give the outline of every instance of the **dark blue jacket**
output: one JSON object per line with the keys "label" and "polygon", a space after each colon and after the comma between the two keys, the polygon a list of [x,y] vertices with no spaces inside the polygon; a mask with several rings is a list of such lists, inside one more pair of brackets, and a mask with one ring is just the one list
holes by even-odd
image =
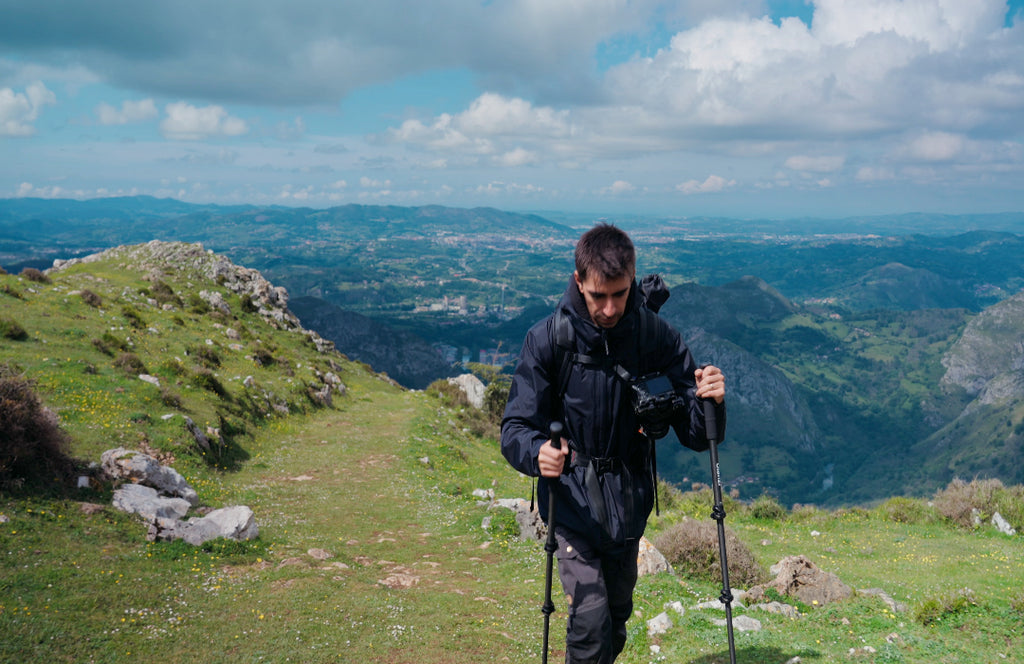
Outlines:
{"label": "dark blue jacket", "polygon": [[[641,313],[636,283],[631,290],[625,314],[615,327],[607,330],[593,324],[579,289],[572,279],[558,306],[573,324],[576,352],[598,360],[598,364],[572,364],[562,400],[558,399],[560,370],[554,332],[555,313],[536,324],[527,333],[514,375],[502,424],[501,451],[512,466],[528,476],[539,477],[537,462],[540,447],[549,437],[550,422],[562,421],[575,461],[555,483],[557,524],[586,536],[596,548],[609,549],[641,536],[654,503],[655,484],[650,461],[650,443],[639,431],[640,425],[633,410],[630,385],[613,368],[617,363],[635,377],[661,372],[668,376],[685,403],[672,425],[682,443],[695,450],[707,449],[701,403],[695,396],[694,358],[676,330],[659,316],[650,316],[657,322],[658,330],[645,330],[646,340],[638,340]],[[539,479],[540,512],[546,519],[550,480]],[[588,467],[600,465],[600,471],[588,477]],[[720,431],[724,431],[723,411],[719,408]],[[592,459],[600,459],[598,464],[587,463]]]}

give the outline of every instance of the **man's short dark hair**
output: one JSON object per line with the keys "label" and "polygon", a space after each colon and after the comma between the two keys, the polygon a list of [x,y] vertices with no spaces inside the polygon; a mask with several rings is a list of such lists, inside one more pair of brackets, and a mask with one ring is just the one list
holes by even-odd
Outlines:
{"label": "man's short dark hair", "polygon": [[592,271],[606,281],[620,278],[625,275],[634,276],[636,262],[634,245],[626,233],[615,226],[605,223],[600,223],[582,235],[575,248],[575,268],[581,280],[585,280]]}

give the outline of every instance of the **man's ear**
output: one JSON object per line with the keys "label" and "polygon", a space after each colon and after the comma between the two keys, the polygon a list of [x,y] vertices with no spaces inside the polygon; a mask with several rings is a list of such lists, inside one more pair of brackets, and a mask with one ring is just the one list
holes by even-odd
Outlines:
{"label": "man's ear", "polygon": [[574,271],[573,275],[576,284],[581,293],[583,292],[583,285],[578,271]]}

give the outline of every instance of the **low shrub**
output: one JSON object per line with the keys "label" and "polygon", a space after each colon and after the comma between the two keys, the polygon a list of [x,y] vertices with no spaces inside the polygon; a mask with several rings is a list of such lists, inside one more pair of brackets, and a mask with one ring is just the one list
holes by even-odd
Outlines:
{"label": "low shrub", "polygon": [[23,294],[19,291],[13,288],[7,284],[3,284],[0,288],[0,293],[13,297],[17,299],[24,299]]}
{"label": "low shrub", "polygon": [[160,304],[170,304],[178,307],[182,306],[182,299],[175,293],[171,287],[161,280],[155,280],[152,284],[147,293]]}
{"label": "low shrub", "polygon": [[484,394],[484,411],[492,421],[498,423],[502,420],[509,393],[511,382],[511,376],[504,374],[496,375],[487,385]]}
{"label": "low shrub", "polygon": [[118,338],[109,332],[104,332],[99,339],[92,339],[92,344],[99,352],[112,357],[117,349],[123,351],[129,347],[126,341]]}
{"label": "low shrub", "polygon": [[210,312],[211,308],[210,304],[196,293],[190,293],[188,301],[188,308],[191,313],[202,315]]}
{"label": "low shrub", "polygon": [[207,345],[196,344],[186,348],[186,352],[201,365],[211,369],[220,367],[222,362],[220,357],[215,348]]}
{"label": "low shrub", "polygon": [[183,404],[181,396],[171,391],[166,388],[162,388],[160,392],[160,397],[161,401],[165,406],[179,410],[182,409]]}
{"label": "low shrub", "polygon": [[144,329],[147,325],[140,312],[133,307],[129,306],[126,306],[122,308],[121,312],[131,327],[137,329]]}
{"label": "low shrub", "polygon": [[30,267],[26,267],[21,272],[19,276],[29,281],[40,283],[50,283],[51,281],[49,277],[38,269]]}
{"label": "low shrub", "polygon": [[751,504],[748,509],[751,516],[758,519],[771,520],[779,520],[784,519],[787,515],[787,511],[785,507],[781,505],[775,497],[768,494],[763,494],[756,499]]}
{"label": "low shrub", "polygon": [[1024,617],[1024,591],[1018,591],[1015,595],[1010,598],[1010,609]]}
{"label": "low shrub", "polygon": [[1019,514],[1023,511],[1020,505],[1021,500],[1018,492],[1008,491],[999,479],[976,479],[968,482],[956,477],[946,488],[936,493],[933,502],[936,510],[946,520],[962,528],[975,528],[975,519],[987,520],[997,511],[1003,510],[1012,515]]}
{"label": "low shrub", "polygon": [[274,356],[268,350],[260,348],[253,352],[253,359],[256,364],[263,367],[268,367],[273,365],[275,361]]}
{"label": "low shrub", "polygon": [[[666,511],[670,509],[690,518],[699,519],[709,518],[713,509],[714,501],[713,491],[709,486],[699,483],[695,483],[690,491],[681,492],[677,495],[671,495],[667,497],[668,503],[662,505],[662,509]],[[737,512],[743,508],[740,503],[730,496],[723,494],[723,507],[727,515]]]}
{"label": "low shrub", "polygon": [[81,299],[88,305],[97,308],[102,306],[102,297],[92,291],[83,288],[80,292]]}
{"label": "low shrub", "polygon": [[192,384],[196,387],[213,393],[223,398],[227,398],[227,392],[221,381],[217,378],[213,372],[205,368],[201,368],[192,375]]}
{"label": "low shrub", "polygon": [[241,297],[241,310],[246,313],[255,313],[259,310],[258,306],[254,301],[249,293],[244,293]]}
{"label": "low shrub", "polygon": [[917,524],[929,521],[932,513],[926,504],[920,500],[901,496],[890,498],[878,506],[874,511],[885,520],[907,524]]}
{"label": "low shrub", "polygon": [[16,321],[6,318],[0,318],[0,337],[14,341],[22,341],[27,340],[29,336],[25,329]]}
{"label": "low shrub", "polygon": [[446,379],[442,378],[434,381],[428,385],[426,392],[440,398],[445,405],[455,408],[467,408],[471,407],[466,393],[460,388]]}
{"label": "low shrub", "polygon": [[0,489],[13,489],[29,484],[51,483],[54,478],[65,479],[74,468],[74,461],[68,456],[69,440],[60,427],[56,416],[43,406],[35,391],[32,383],[20,376],[8,365],[0,365],[0,420],[3,424],[3,434],[0,438]]}
{"label": "low shrub", "polygon": [[[719,583],[721,579],[717,522],[710,520],[687,519],[674,525],[656,537],[654,544],[678,573],[697,579]],[[767,577],[765,570],[758,564],[751,551],[726,526],[725,531],[730,585],[749,587],[765,581]]]}
{"label": "low shrub", "polygon": [[926,598],[916,610],[914,616],[915,621],[925,626],[931,625],[942,620],[947,617],[962,613],[974,607],[978,606],[978,602],[973,591],[967,588],[958,590],[935,597]]}
{"label": "low shrub", "polygon": [[149,373],[144,363],[139,357],[132,353],[121,353],[113,362],[114,367],[122,371],[127,375],[132,376]]}

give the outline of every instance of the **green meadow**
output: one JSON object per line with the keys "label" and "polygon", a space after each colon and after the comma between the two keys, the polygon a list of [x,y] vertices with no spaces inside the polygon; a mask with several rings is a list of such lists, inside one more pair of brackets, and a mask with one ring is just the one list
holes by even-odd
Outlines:
{"label": "green meadow", "polygon": [[[472,494],[477,489],[492,490],[497,498],[530,497],[531,481],[510,469],[499,454],[492,417],[468,407],[444,388],[410,391],[332,351],[321,352],[304,332],[273,324],[224,284],[179,266],[160,275],[112,259],[53,273],[47,282],[0,274],[0,319],[25,331],[0,337],[0,361],[7,375],[30,381],[41,402],[56,413],[81,470],[113,446],[148,450],[185,475],[207,507],[247,504],[254,510],[261,534],[252,542],[215,541],[197,548],[178,542],[148,542],[145,523],[110,507],[113,487],[98,481],[80,490],[70,476],[21,481],[7,476],[0,497],[0,662],[369,662],[423,664],[539,661],[545,557],[540,543],[519,541],[512,513]],[[728,497],[726,524],[764,574],[784,556],[803,555],[856,590],[881,589],[900,605],[895,610],[875,595],[857,592],[846,601],[812,607],[788,598],[796,617],[736,606],[733,614],[760,620],[761,630],[735,632],[738,662],[901,662],[921,664],[1018,661],[1024,658],[1024,541],[988,526],[955,523],[957,500],[968,506],[986,490],[985,519],[995,508],[1021,529],[1020,488],[967,484],[928,501],[897,497],[874,505],[826,511],[809,506],[781,507],[767,496]],[[713,569],[677,565],[674,571],[641,578],[624,662],[706,664],[729,661],[722,611],[693,608],[722,592]],[[686,520],[710,520],[710,490],[662,486],[662,514],[649,522],[651,540]],[[665,635],[648,636],[646,623],[676,601],[685,608]],[[336,372],[346,387],[326,405],[310,396],[324,373]],[[565,604],[556,589],[551,661],[560,661]],[[191,295],[202,289],[222,291],[231,313],[212,311]],[[198,447],[182,424],[185,415],[213,434],[210,450]],[[124,368],[129,353],[160,381],[157,387]]]}

